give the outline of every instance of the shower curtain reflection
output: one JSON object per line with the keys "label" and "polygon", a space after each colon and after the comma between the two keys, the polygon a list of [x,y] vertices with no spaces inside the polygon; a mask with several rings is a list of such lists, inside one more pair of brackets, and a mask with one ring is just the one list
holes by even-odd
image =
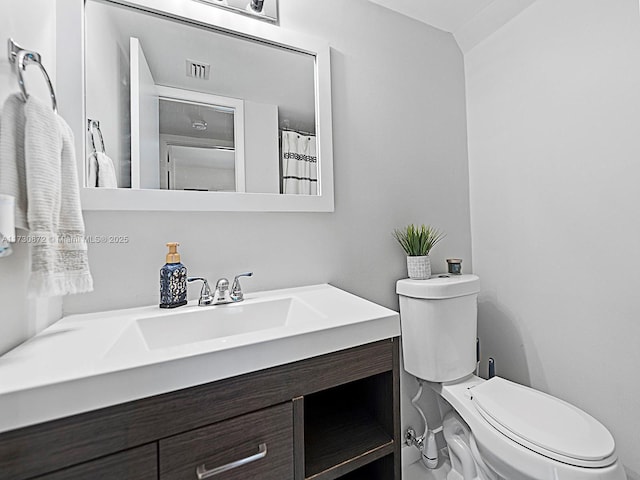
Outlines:
{"label": "shower curtain reflection", "polygon": [[316,137],[312,135],[306,135],[293,131],[282,131],[282,193],[287,194],[312,195],[317,195],[317,156]]}

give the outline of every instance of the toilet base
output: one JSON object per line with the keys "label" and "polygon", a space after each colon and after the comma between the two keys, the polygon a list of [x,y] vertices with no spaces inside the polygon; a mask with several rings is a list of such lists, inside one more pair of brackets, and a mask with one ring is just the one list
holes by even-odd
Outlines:
{"label": "toilet base", "polygon": [[447,480],[505,480],[492,470],[484,461],[479,452],[474,438],[468,426],[456,412],[450,411],[444,416],[443,423],[443,431],[445,439],[449,449],[449,453],[451,464],[451,470],[447,476]]}

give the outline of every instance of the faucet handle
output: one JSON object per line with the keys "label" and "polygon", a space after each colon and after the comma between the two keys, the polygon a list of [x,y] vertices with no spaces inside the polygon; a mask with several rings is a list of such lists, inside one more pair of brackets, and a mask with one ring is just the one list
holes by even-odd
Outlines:
{"label": "faucet handle", "polygon": [[213,297],[211,294],[211,290],[209,286],[208,282],[205,278],[201,277],[189,277],[186,282],[202,281],[203,285],[200,293],[200,297],[198,303],[199,306],[204,306],[211,305],[213,301]]}
{"label": "faucet handle", "polygon": [[251,277],[253,274],[253,272],[245,272],[247,273],[242,273],[235,276],[234,279],[231,290],[231,297],[234,302],[243,301],[244,297],[239,280],[240,277]]}

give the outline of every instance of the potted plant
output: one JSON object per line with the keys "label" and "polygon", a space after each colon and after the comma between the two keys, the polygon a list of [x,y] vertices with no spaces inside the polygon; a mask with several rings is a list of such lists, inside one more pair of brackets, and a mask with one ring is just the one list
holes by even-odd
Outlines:
{"label": "potted plant", "polygon": [[407,266],[409,278],[414,279],[428,279],[431,275],[431,267],[429,254],[432,248],[441,240],[446,236],[435,227],[422,225],[419,227],[411,224],[402,229],[395,229],[393,234],[404,250],[407,255]]}

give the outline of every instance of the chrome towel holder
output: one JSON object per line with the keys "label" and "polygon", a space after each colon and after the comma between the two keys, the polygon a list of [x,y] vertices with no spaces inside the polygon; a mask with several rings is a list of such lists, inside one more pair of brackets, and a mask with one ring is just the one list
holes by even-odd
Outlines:
{"label": "chrome towel holder", "polygon": [[48,86],[54,112],[57,112],[57,102],[55,92],[49,76],[45,68],[41,62],[41,55],[37,52],[28,50],[21,47],[13,41],[10,37],[8,40],[8,55],[10,63],[15,64],[17,76],[23,99],[26,102],[28,95],[23,76],[23,72],[29,64],[34,64],[38,66],[44,76]]}
{"label": "chrome towel holder", "polygon": [[98,134],[101,146],[101,153],[106,154],[104,139],[102,132],[100,128],[100,122],[96,120],[91,119],[87,119],[87,127],[91,143],[93,149],[93,153],[99,153],[96,147],[95,138],[95,134]]}

